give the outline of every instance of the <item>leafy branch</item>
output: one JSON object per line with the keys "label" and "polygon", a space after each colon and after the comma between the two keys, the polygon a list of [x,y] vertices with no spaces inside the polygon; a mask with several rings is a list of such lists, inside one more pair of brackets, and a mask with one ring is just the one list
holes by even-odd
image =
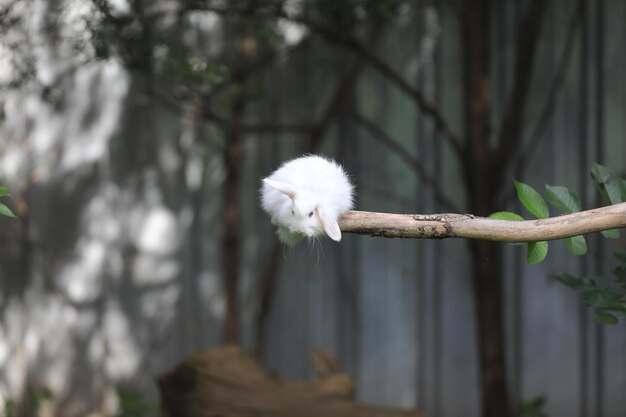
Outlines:
{"label": "leafy branch", "polygon": [[[463,238],[527,244],[527,262],[532,265],[544,261],[548,252],[548,241],[562,239],[568,251],[576,255],[585,255],[588,250],[584,233],[601,232],[606,238],[619,238],[619,228],[626,227],[626,181],[617,176],[613,170],[595,163],[590,173],[592,178],[608,206],[582,211],[580,200],[576,194],[564,186],[545,185],[544,197],[528,184],[516,181],[514,183],[518,198],[522,204],[536,219],[527,221],[519,214],[506,211],[495,212],[487,218],[464,214],[446,213],[433,215],[380,213],[357,211],[347,212],[340,220],[340,227],[343,232],[390,238]],[[567,274],[556,275],[558,280],[581,294],[585,303],[597,309],[595,317],[598,322],[604,324],[617,324],[617,312],[626,316],[626,251],[615,251],[615,257],[625,264],[613,269],[614,280],[610,282],[604,278],[580,278]],[[562,215],[550,217],[550,207],[555,209]]]}
{"label": "leafy branch", "polygon": [[[569,214],[581,211],[580,200],[576,194],[564,186],[553,186],[545,184],[545,199],[531,186],[522,182],[514,181],[518,199],[525,208],[537,219],[545,219],[550,216],[548,204],[558,210],[560,214]],[[626,181],[618,177],[611,169],[595,163],[591,171],[591,176],[606,203],[614,205],[626,202]],[[544,260],[548,252],[548,241],[539,241],[529,243],[527,253],[527,260],[529,264],[536,264]],[[587,253],[587,245],[583,234],[568,237],[564,239],[566,249],[575,255],[583,255]],[[519,214],[506,211],[492,213],[489,217],[495,219],[519,221],[524,219]],[[614,239],[619,237],[619,231],[614,228],[601,230],[603,236]]]}
{"label": "leafy branch", "polygon": [[[595,319],[600,324],[618,324],[618,319],[615,313],[621,313],[626,317],[626,251],[614,251],[615,257],[624,264],[613,269],[612,273],[614,277],[612,282],[603,277],[588,278],[576,277],[566,273],[558,274],[554,277],[560,282],[581,294],[584,303],[596,309]],[[565,187],[545,185],[545,194],[548,205],[539,193],[527,184],[515,181],[515,186],[519,200],[526,209],[538,219],[546,219],[549,215],[548,204],[564,214],[580,212],[581,208],[580,200],[576,194]],[[626,200],[626,181],[618,176],[611,169],[595,163],[591,171],[591,176],[597,188],[606,203],[614,205],[622,205]],[[532,264],[540,263],[548,254],[548,241],[527,243],[527,263]],[[564,239],[565,247],[575,255],[583,255],[587,253],[587,245],[584,235],[575,235]],[[518,221],[524,219],[519,215],[512,212],[496,212],[489,217],[493,218]],[[604,237],[616,239],[620,235],[618,229],[607,229],[600,232]]]}

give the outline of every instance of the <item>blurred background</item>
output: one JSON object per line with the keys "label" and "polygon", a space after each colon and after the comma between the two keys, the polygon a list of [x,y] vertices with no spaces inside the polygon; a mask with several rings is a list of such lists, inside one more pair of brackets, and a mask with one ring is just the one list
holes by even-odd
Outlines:
{"label": "blurred background", "polygon": [[531,218],[515,201],[513,178],[543,189],[544,183],[564,185],[577,192],[585,209],[603,204],[588,174],[594,161],[623,173],[626,168],[626,2],[615,0],[245,0],[1,0],[0,5],[0,183],[12,191],[4,201],[20,219],[0,218],[0,407],[6,415],[139,416],[158,415],[157,376],[195,351],[235,342],[260,359],[264,367],[286,378],[313,378],[308,354],[317,347],[336,354],[343,368],[355,378],[358,402],[420,409],[430,417],[525,415],[623,417],[626,413],[626,326],[599,326],[578,295],[555,280],[552,274],[601,275],[615,266],[610,250],[625,243],[589,235],[589,253],[577,258],[554,241],[545,263],[527,267],[524,247],[464,240],[393,240],[346,234],[339,244],[322,237],[319,244],[282,248],[258,202],[259,182],[284,160],[307,153],[322,153],[343,163],[356,185],[357,209],[405,213],[457,212],[484,215],[508,208]]}

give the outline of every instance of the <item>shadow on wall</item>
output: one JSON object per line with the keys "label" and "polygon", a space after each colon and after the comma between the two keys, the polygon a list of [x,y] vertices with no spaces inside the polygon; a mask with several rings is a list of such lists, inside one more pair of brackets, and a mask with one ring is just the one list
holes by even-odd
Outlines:
{"label": "shadow on wall", "polygon": [[[78,70],[59,86],[57,106],[33,95],[11,95],[6,106],[8,142],[0,156],[0,173],[20,203],[19,220],[1,219],[0,296],[0,404],[25,412],[44,405],[60,415],[112,414],[118,409],[157,401],[153,377],[181,356],[207,343],[214,334],[196,335],[198,326],[220,321],[221,309],[202,308],[200,291],[209,291],[208,298],[219,306],[221,288],[209,259],[192,270],[183,249],[187,247],[193,215],[186,171],[192,156],[197,156],[195,126],[160,111],[142,99],[141,87],[112,61]],[[203,221],[212,222],[217,206],[200,212]],[[205,222],[196,233],[214,234]],[[200,253],[211,254],[215,249],[208,245]]]}

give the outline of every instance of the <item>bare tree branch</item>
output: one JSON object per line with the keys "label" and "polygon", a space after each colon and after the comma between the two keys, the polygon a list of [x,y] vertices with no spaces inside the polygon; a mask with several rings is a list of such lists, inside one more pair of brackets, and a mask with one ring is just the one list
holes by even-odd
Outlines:
{"label": "bare tree branch", "polygon": [[[251,122],[236,120],[231,117],[222,114],[215,111],[210,107],[198,105],[192,106],[187,106],[176,98],[176,94],[160,91],[157,84],[151,84],[152,88],[150,92],[151,97],[157,99],[164,108],[177,115],[191,112],[196,117],[226,127],[235,128],[247,133],[273,133],[282,132],[309,133],[317,127],[320,122],[283,123],[277,122]],[[188,97],[188,101],[192,101],[192,97]]]}
{"label": "bare tree branch", "polygon": [[421,111],[432,119],[437,129],[460,157],[464,151],[460,138],[454,133],[437,107],[435,103],[431,102],[421,91],[408,82],[388,64],[382,59],[378,57],[359,41],[340,32],[332,29],[320,23],[301,15],[289,15],[283,10],[271,7],[226,7],[213,5],[210,1],[196,1],[189,7],[198,9],[211,11],[223,15],[237,16],[244,15],[270,16],[287,20],[305,26],[328,40],[333,44],[346,49],[371,66],[409,96],[414,99]]}
{"label": "bare tree branch", "polygon": [[564,46],[561,55],[557,69],[549,91],[545,105],[531,134],[531,138],[529,143],[518,160],[515,167],[515,172],[518,178],[523,176],[523,172],[526,168],[536,149],[544,133],[553,114],[557,97],[562,88],[572,55],[574,50],[577,31],[583,16],[585,0],[578,0],[577,4],[569,25]]}
{"label": "bare tree branch", "polygon": [[464,214],[445,214],[427,215],[380,213],[357,211],[348,212],[340,220],[340,228],[345,233],[367,234],[373,236],[391,238],[431,238],[435,239],[452,238],[461,238],[485,240],[514,243],[521,242],[547,241],[606,230],[626,227],[626,202],[600,208],[540,220],[512,221],[491,219]]}
{"label": "bare tree branch", "polygon": [[282,17],[307,26],[335,44],[342,46],[358,56],[394,84],[402,91],[415,100],[421,111],[432,119],[437,129],[448,142],[458,155],[463,154],[463,147],[461,141],[452,130],[439,110],[435,103],[431,102],[420,90],[413,86],[408,82],[386,62],[372,53],[358,41],[340,34],[333,30],[326,28],[325,26],[303,17],[291,17],[284,14]]}
{"label": "bare tree branch", "polygon": [[256,123],[250,122],[243,122],[221,115],[209,108],[206,107],[201,110],[199,115],[205,120],[214,122],[226,127],[230,127],[235,128],[247,133],[263,133],[286,132],[306,133],[316,129],[319,123],[305,123],[307,122],[297,123],[263,122]]}
{"label": "bare tree branch", "polygon": [[399,142],[388,134],[380,127],[364,116],[355,111],[352,116],[355,121],[369,132],[374,138],[378,140],[406,163],[409,168],[413,170],[422,181],[433,190],[434,195],[440,205],[448,209],[455,211],[459,211],[455,203],[447,196],[439,185],[439,182],[428,172],[420,161],[411,155],[409,151]]}
{"label": "bare tree branch", "polygon": [[497,153],[495,163],[497,167],[493,172],[502,172],[502,167],[506,166],[514,154],[521,141],[523,130],[522,126],[529,94],[535,58],[546,9],[548,0],[530,0],[521,22],[517,41],[515,65],[515,77],[510,98],[504,114],[502,125],[499,134]]}

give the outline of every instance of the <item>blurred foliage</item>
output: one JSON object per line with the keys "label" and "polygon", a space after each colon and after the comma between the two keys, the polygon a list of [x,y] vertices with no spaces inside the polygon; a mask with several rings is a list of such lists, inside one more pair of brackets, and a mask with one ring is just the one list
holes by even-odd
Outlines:
{"label": "blurred foliage", "polygon": [[[11,1],[0,10],[5,22],[0,30],[1,41],[13,50],[11,66],[17,70],[15,80],[4,87],[23,87],[26,81],[47,95],[55,85],[43,85],[36,72],[38,46],[55,47],[65,51],[65,73],[94,61],[116,59],[135,74],[140,74],[147,79],[147,93],[159,94],[170,102],[195,100],[205,106],[225,107],[241,94],[252,101],[263,93],[259,85],[260,74],[274,62],[284,62],[290,53],[311,42],[335,37],[364,43],[364,36],[373,27],[379,27],[409,12],[418,0],[261,0],[209,0],[149,2],[142,0],[128,0],[128,7],[124,9],[107,0],[86,0],[90,10],[76,14],[64,12],[72,6],[61,1],[49,7],[58,8],[58,18],[45,23],[44,28],[32,28],[33,22],[25,18],[41,5]],[[50,45],[38,45],[31,34],[43,29]],[[69,15],[73,15],[71,23],[63,20]],[[69,32],[65,26],[78,28]],[[318,67],[324,67],[321,59]]]}
{"label": "blurred foliage", "polygon": [[518,405],[518,409],[517,414],[520,417],[547,417],[547,414],[543,411],[546,403],[546,396],[540,396],[531,400],[523,402]]}
{"label": "blurred foliage", "polygon": [[137,390],[131,389],[119,388],[117,391],[119,398],[119,410],[115,417],[143,417],[149,415],[155,414],[157,407],[144,399],[143,395]]}
{"label": "blurred foliage", "polygon": [[[626,315],[626,251],[619,250],[614,252],[615,258],[625,264],[615,267],[612,271],[613,279],[601,276],[591,278],[577,277],[564,273],[555,275],[555,279],[581,294],[583,303],[596,309],[595,320],[601,324],[615,324],[619,322],[617,314]],[[546,200],[536,191],[530,185],[514,181],[519,201],[527,210],[537,218],[542,219],[549,217],[549,210],[547,202],[562,214],[577,212],[581,210],[581,203],[577,195],[566,187],[545,185],[545,192]],[[591,177],[606,204],[618,204],[626,201],[626,180],[618,176],[615,171],[607,167],[596,163],[591,169]],[[544,260],[548,252],[548,242],[533,242],[527,244],[527,264],[536,264]],[[588,250],[586,241],[584,236],[580,235],[563,239],[566,249],[575,255],[585,255]],[[519,221],[524,219],[519,215],[511,212],[502,211],[491,214],[490,218]],[[604,237],[613,239],[620,238],[619,230],[614,229],[601,232]]]}
{"label": "blurred foliage", "polygon": [[9,400],[4,403],[4,417],[29,417],[37,415],[43,403],[53,398],[52,393],[47,387],[40,387],[36,388],[29,388],[22,401],[17,401]]}
{"label": "blurred foliage", "polygon": [[[8,207],[4,204],[0,203],[0,215],[16,218],[16,217]],[[10,194],[7,188],[3,186],[0,186],[0,197],[5,197],[10,195]]]}

